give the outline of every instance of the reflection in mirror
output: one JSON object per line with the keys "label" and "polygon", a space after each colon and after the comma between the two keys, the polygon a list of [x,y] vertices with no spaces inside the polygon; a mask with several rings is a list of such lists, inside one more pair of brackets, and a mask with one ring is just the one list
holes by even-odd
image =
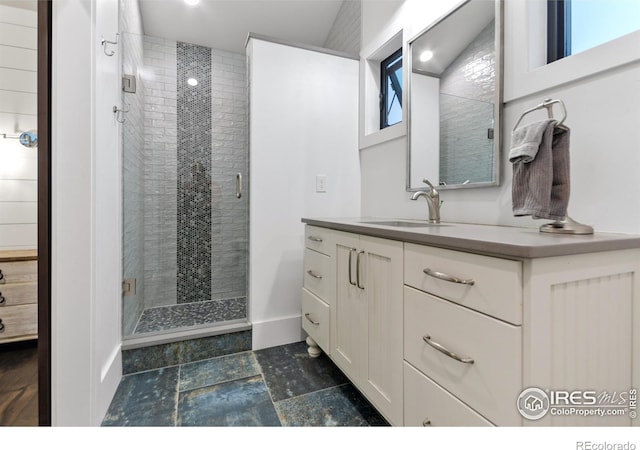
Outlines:
{"label": "reflection in mirror", "polygon": [[502,40],[501,21],[502,2],[490,0],[468,0],[409,42],[409,99],[408,174],[407,189],[411,191],[424,188],[422,181],[425,177],[442,188],[449,188],[493,186],[499,184],[501,91],[501,44]]}

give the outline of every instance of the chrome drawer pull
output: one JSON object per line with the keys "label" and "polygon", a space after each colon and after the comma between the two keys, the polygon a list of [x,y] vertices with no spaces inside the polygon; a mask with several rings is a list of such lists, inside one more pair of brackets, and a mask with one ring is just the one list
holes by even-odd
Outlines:
{"label": "chrome drawer pull", "polygon": [[323,278],[322,276],[317,274],[312,270],[308,270],[307,273],[308,274],[314,278],[318,279],[322,279]]}
{"label": "chrome drawer pull", "polygon": [[427,418],[426,417],[422,423],[423,427],[430,426],[431,426],[431,422],[430,419]]}
{"label": "chrome drawer pull", "polygon": [[466,364],[472,364],[475,362],[472,358],[460,356],[438,343],[433,341],[429,335],[423,336],[423,340],[432,347],[437,350],[453,359]]}
{"label": "chrome drawer pull", "polygon": [[357,285],[354,281],[353,283],[352,270],[352,256],[353,252],[358,251],[354,248],[350,248],[349,250],[348,267],[348,281],[350,285],[355,286]]}
{"label": "chrome drawer pull", "polygon": [[363,290],[365,289],[364,285],[361,285],[360,280],[360,256],[364,254],[366,252],[362,251],[358,253],[356,263],[356,276],[357,280],[356,284],[359,289]]}
{"label": "chrome drawer pull", "polygon": [[1,292],[0,293],[0,306],[4,306],[6,304],[6,300],[4,296],[3,296]]}
{"label": "chrome drawer pull", "polygon": [[5,326],[2,322],[2,319],[0,319],[0,333],[3,333],[5,330]]}
{"label": "chrome drawer pull", "polygon": [[308,236],[308,239],[314,242],[319,242],[319,243],[323,242],[323,239],[315,236]]}
{"label": "chrome drawer pull", "polygon": [[314,325],[319,325],[320,323],[311,319],[310,317],[310,313],[305,313],[305,318]]}
{"label": "chrome drawer pull", "polygon": [[467,285],[474,285],[475,281],[472,279],[462,279],[445,274],[440,272],[434,271],[429,268],[425,268],[423,271],[425,274],[435,278],[454,283],[462,284]]}

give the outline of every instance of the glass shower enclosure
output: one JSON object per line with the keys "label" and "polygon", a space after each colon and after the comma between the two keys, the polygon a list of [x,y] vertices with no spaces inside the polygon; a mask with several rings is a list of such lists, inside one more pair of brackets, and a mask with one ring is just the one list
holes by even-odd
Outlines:
{"label": "glass shower enclosure", "polygon": [[122,110],[115,116],[123,125],[123,340],[149,339],[193,332],[216,334],[216,330],[233,330],[248,326],[247,285],[248,261],[248,200],[245,174],[248,170],[248,118],[245,55],[121,30],[122,66]]}

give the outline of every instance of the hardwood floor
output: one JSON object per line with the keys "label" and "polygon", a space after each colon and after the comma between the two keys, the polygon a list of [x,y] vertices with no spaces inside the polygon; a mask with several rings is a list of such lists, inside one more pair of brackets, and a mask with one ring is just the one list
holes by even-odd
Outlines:
{"label": "hardwood floor", "polygon": [[38,391],[37,387],[38,377],[37,341],[28,341],[24,342],[4,344],[0,345],[0,426],[38,426]]}

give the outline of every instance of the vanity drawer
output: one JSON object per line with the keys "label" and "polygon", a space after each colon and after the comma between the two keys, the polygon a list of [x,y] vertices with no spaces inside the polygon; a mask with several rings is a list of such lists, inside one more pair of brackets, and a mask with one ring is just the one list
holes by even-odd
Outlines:
{"label": "vanity drawer", "polygon": [[0,262],[0,285],[14,283],[20,283],[37,281],[37,261]]}
{"label": "vanity drawer", "polygon": [[302,327],[307,333],[318,345],[325,353],[330,354],[329,338],[330,310],[330,306],[304,288],[302,290]]}
{"label": "vanity drawer", "polygon": [[331,266],[331,258],[323,254],[305,248],[304,255],[304,274],[303,286],[322,299],[330,303],[334,295],[331,291],[332,283],[335,290],[335,285],[332,281]]}
{"label": "vanity drawer", "polygon": [[305,228],[305,247],[312,250],[322,253],[328,256],[334,256],[335,252],[335,246],[332,231],[325,228],[306,225]]}
{"label": "vanity drawer", "polygon": [[3,307],[4,308],[17,305],[37,303],[37,283],[21,283],[17,284],[10,284],[0,285],[0,313]]}
{"label": "vanity drawer", "polygon": [[29,305],[23,305],[0,308],[0,319],[4,328],[0,334],[0,342],[7,340],[7,341],[18,340],[16,338],[21,336],[32,337],[37,334],[37,304],[31,304]]}
{"label": "vanity drawer", "polygon": [[[404,359],[493,423],[500,425],[519,425],[521,421],[514,405],[521,390],[521,328],[514,326],[409,287],[404,287]],[[454,356],[473,360],[465,362],[458,361]],[[450,356],[444,353],[445,349],[454,353]]]}
{"label": "vanity drawer", "polygon": [[[405,283],[415,288],[449,300],[475,310],[517,325],[522,324],[522,269],[521,262],[407,243],[405,247]],[[429,271],[431,275],[424,272]]]}
{"label": "vanity drawer", "polygon": [[404,426],[494,426],[490,422],[431,380],[408,363],[404,361]]}

